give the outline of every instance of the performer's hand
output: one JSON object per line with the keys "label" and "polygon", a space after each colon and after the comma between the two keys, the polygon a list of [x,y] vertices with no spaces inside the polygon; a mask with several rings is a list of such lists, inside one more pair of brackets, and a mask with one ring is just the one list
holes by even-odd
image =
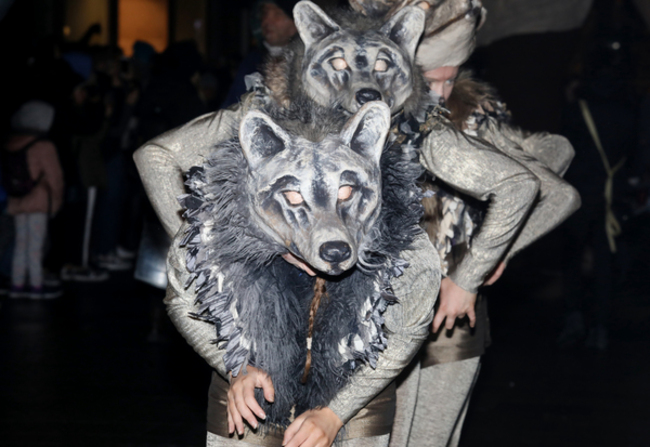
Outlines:
{"label": "performer's hand", "polygon": [[435,315],[432,326],[434,334],[437,332],[446,318],[445,328],[449,330],[453,329],[457,318],[469,317],[470,326],[474,328],[476,320],[475,306],[477,294],[466,291],[456,284],[447,276],[441,282],[441,288],[439,298],[440,302],[438,310]]}
{"label": "performer's hand", "polygon": [[494,284],[502,275],[506,267],[506,266],[505,262],[500,262],[492,273],[485,281],[483,284],[485,286],[489,286]]}
{"label": "performer's hand", "polygon": [[291,253],[287,253],[282,255],[283,259],[293,265],[301,269],[311,276],[316,276],[316,273],[306,264],[297,258],[292,254]]}
{"label": "performer's hand", "polygon": [[282,446],[287,447],[330,447],[334,441],[343,423],[333,411],[327,407],[324,408],[307,411],[298,416],[289,426],[285,432]]}
{"label": "performer's hand", "polygon": [[256,388],[262,388],[265,399],[269,402],[274,402],[274,388],[271,378],[263,371],[251,366],[246,366],[246,373],[241,372],[237,377],[231,378],[230,386],[227,397],[228,397],[227,407],[228,429],[231,434],[236,430],[241,436],[244,432],[243,418],[254,428],[258,427],[257,417],[264,420],[266,417],[265,413],[259,405],[254,394]]}

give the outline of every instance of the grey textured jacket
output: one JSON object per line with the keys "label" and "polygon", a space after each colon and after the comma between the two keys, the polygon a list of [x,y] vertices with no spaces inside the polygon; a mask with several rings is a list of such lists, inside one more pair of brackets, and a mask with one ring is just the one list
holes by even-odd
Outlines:
{"label": "grey textured jacket", "polygon": [[[423,144],[421,161],[427,169],[454,189],[480,200],[491,200],[485,218],[477,234],[473,236],[471,247],[457,267],[449,276],[456,284],[469,291],[475,292],[499,260],[508,260],[524,248],[556,227],[580,206],[580,197],[576,190],[561,178],[568,168],[574,154],[571,144],[562,136],[545,133],[529,134],[500,120],[492,113],[468,118],[468,128],[463,132],[452,132],[448,130],[449,123],[444,118],[432,119],[427,124],[433,129]],[[485,106],[491,108],[500,104],[487,104],[487,96]],[[465,83],[473,83],[471,79],[464,79]],[[455,90],[460,89],[461,80]]]}

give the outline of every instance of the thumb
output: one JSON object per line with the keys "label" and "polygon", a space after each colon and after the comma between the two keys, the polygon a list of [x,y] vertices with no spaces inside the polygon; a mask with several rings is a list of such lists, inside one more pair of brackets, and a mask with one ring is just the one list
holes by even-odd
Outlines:
{"label": "thumb", "polygon": [[258,388],[262,388],[264,397],[268,402],[274,402],[274,388],[273,383],[271,377],[267,374],[259,374],[258,377],[256,387]]}

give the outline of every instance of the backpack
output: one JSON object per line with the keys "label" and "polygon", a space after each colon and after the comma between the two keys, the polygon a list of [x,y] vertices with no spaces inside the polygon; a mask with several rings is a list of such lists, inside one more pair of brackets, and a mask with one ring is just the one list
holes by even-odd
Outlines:
{"label": "backpack", "polygon": [[2,179],[2,186],[9,197],[23,197],[30,193],[35,186],[40,182],[42,175],[37,179],[32,179],[29,168],[27,157],[27,150],[42,139],[37,138],[19,150],[15,151],[9,151],[5,149],[2,153],[1,167]]}

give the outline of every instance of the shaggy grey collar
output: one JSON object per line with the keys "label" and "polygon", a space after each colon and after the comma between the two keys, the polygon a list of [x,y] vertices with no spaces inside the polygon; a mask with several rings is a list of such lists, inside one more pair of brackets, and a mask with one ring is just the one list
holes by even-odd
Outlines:
{"label": "shaggy grey collar", "polygon": [[251,224],[245,188],[248,168],[237,140],[216,147],[205,165],[189,170],[186,184],[190,192],[179,199],[186,210],[184,216],[190,224],[181,243],[187,247],[186,263],[191,276],[185,287],[195,284],[200,317],[216,324],[217,341],[225,351],[224,360],[227,369],[235,376],[248,364],[262,369],[271,375],[276,392],[274,404],[267,403],[261,395],[257,396],[271,426],[286,426],[293,406],[297,414],[327,404],[361,364],[368,364],[374,368],[380,352],[386,347],[387,339],[383,330],[383,311],[397,299],[392,293],[390,281],[409,265],[398,256],[402,250],[409,248],[415,236],[421,231],[418,225],[422,212],[421,191],[415,184],[422,171],[415,152],[408,146],[390,146],[382,156],[382,206],[380,216],[362,244],[357,266],[340,276],[327,278],[327,295],[316,315],[312,348],[312,365],[307,383],[300,383],[306,357],[309,308],[313,295],[314,280],[280,258],[287,250]]}

